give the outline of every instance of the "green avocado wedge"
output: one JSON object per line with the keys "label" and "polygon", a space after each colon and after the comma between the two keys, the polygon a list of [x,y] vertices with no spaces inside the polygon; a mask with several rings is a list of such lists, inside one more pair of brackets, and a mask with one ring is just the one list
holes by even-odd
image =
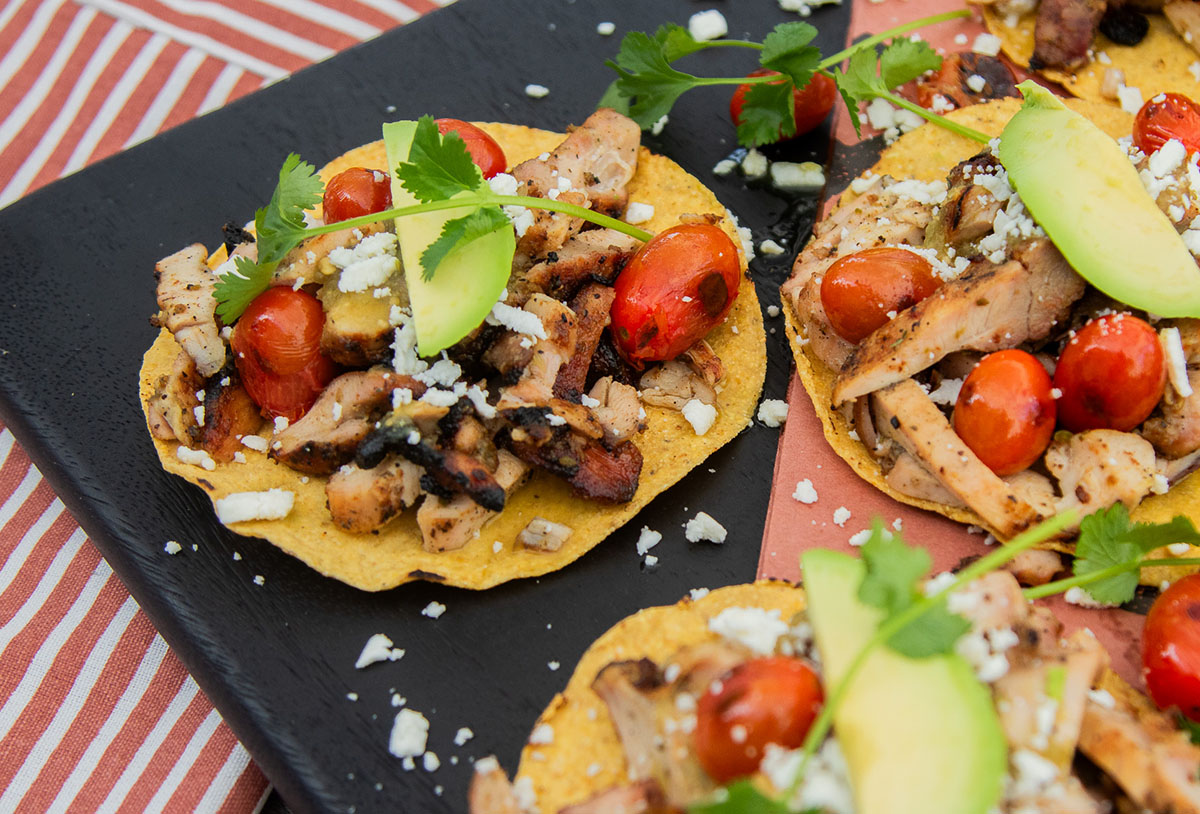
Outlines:
{"label": "green avocado wedge", "polygon": [[[868,654],[834,714],[833,727],[848,766],[858,814],[985,814],[998,804],[1007,767],[1007,745],[988,690],[976,677],[967,662],[954,653],[913,660],[881,645]],[[837,686],[856,656],[877,630],[883,611],[863,604],[856,596],[866,570],[860,559],[832,551],[814,548],[803,555],[802,562],[809,617],[822,658],[826,687]]]}
{"label": "green avocado wedge", "polygon": [[[396,229],[415,328],[419,356],[427,357],[453,345],[479,326],[498,300],[509,279],[515,247],[515,232],[510,228],[497,230],[474,240],[446,256],[431,279],[426,280],[422,274],[421,257],[425,250],[438,239],[446,222],[467,215],[472,209],[466,207],[396,218]],[[395,168],[408,158],[417,125],[416,121],[401,121],[383,125],[383,136],[391,179],[392,205],[397,208],[421,203],[396,177]]]}
{"label": "green avocado wedge", "polygon": [[1126,304],[1165,317],[1200,317],[1200,269],[1169,219],[1147,194],[1135,169],[1119,146],[1086,118],[1066,108],[1051,92],[1028,80],[1018,86],[1025,98],[1024,105],[1003,129],[997,156],[1029,212],[1073,267],[1084,278],[1102,292]]}

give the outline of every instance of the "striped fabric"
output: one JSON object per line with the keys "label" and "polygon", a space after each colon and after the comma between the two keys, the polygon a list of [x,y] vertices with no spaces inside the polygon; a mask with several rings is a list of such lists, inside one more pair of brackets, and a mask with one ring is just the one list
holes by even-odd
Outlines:
{"label": "striped fabric", "polygon": [[[0,423],[0,812],[250,812],[260,808],[270,789],[264,777],[6,429]],[[405,23],[453,0],[6,0],[0,6],[0,207],[43,185],[397,25]]]}

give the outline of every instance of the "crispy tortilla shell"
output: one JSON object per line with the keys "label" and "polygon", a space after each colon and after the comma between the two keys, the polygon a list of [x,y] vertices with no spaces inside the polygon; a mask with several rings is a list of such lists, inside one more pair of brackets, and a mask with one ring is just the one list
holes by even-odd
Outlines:
{"label": "crispy tortilla shell", "polygon": [[[214,472],[181,462],[176,456],[177,442],[153,439],[163,468],[202,488],[214,502],[228,494],[282,488],[295,493],[295,506],[283,520],[241,522],[229,527],[238,534],[264,538],[324,574],[366,591],[384,590],[418,579],[480,590],[517,578],[538,576],[569,565],[634,516],[640,509],[744,429],[754,413],[765,375],[765,334],[753,283],[744,274],[738,297],[726,321],[706,337],[727,370],[715,424],[700,437],[680,413],[647,405],[647,430],[634,438],[645,458],[637,492],[630,502],[617,505],[577,498],[566,483],[540,470],[510,497],[503,512],[489,520],[478,537],[459,550],[439,553],[424,551],[413,507],[374,534],[351,534],[334,524],[326,507],[323,477],[307,477],[247,448],[246,463],[218,463]],[[739,246],[738,236],[723,205],[696,179],[672,161],[641,148],[638,170],[629,187],[631,200],[654,204],[654,218],[640,226],[653,233],[676,223],[682,215],[711,213],[723,216],[722,225]],[[553,149],[563,140],[563,135],[509,124],[482,124],[502,146],[511,165]],[[160,378],[169,372],[180,348],[165,329],[145,355],[139,379],[143,411]],[[570,526],[574,531],[557,552],[529,551],[515,541],[518,534],[536,515]],[[329,163],[320,173],[325,180],[350,166],[386,167],[382,141],[354,149]],[[266,425],[260,433],[269,440],[271,431]]]}
{"label": "crispy tortilla shell", "polygon": [[[988,527],[981,517],[971,510],[904,495],[887,485],[881,468],[862,443],[852,437],[853,426],[831,406],[836,372],[828,368],[806,347],[796,344],[801,328],[788,298],[784,298],[786,330],[796,363],[797,374],[812,401],[828,442],[861,478],[898,501],[946,516],[961,523]],[[959,162],[980,152],[978,143],[932,125],[923,125],[904,135],[885,151],[869,172],[901,179],[914,178],[927,182],[942,179]],[[1130,515],[1138,522],[1163,522],[1181,513],[1200,524],[1200,473],[1191,474],[1165,494],[1148,496]],[[998,137],[1008,119],[1020,108],[1019,100],[1005,99],[952,111],[949,118],[985,133]],[[1115,139],[1129,134],[1133,118],[1121,109],[1084,100],[1072,100],[1067,103]],[[1196,568],[1143,568],[1142,583],[1156,585],[1166,578],[1176,578]],[[856,196],[848,190],[838,202],[838,206],[848,205]],[[1047,547],[1069,552],[1074,548],[1068,544],[1052,542]]]}

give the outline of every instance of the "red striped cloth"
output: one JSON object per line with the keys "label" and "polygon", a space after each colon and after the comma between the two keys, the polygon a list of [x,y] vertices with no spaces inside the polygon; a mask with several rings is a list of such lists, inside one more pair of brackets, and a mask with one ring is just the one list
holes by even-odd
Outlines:
{"label": "red striped cloth", "polygon": [[[247,812],[257,810],[269,791],[267,781],[6,429],[0,424],[0,737],[0,812]],[[56,179],[444,4],[450,0],[8,0],[0,8],[0,207]]]}

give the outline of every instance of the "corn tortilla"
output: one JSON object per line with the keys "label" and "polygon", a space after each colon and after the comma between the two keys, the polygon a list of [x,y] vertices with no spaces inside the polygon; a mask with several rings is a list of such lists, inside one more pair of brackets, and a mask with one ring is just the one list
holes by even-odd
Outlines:
{"label": "corn tortilla", "polygon": [[[988,527],[984,520],[971,510],[904,495],[887,485],[879,463],[871,456],[865,445],[851,436],[854,427],[831,405],[836,372],[826,367],[807,347],[798,346],[799,324],[788,298],[784,298],[786,330],[799,378],[810,397],[829,443],[860,477],[898,501],[941,514],[961,523]],[[957,163],[978,153],[980,144],[936,126],[924,125],[904,135],[885,151],[869,172],[901,179],[913,178],[928,182],[943,179]],[[1149,495],[1130,515],[1137,522],[1164,522],[1181,513],[1200,524],[1200,473],[1193,473],[1162,495]],[[1020,108],[1020,100],[1005,99],[952,111],[949,118],[985,133],[998,137],[1008,119]],[[1117,108],[1083,100],[1069,100],[1068,106],[1085,115],[1113,138],[1129,135],[1133,116]],[[1166,578],[1176,578],[1196,568],[1144,568],[1141,575],[1143,583],[1157,585]],[[850,205],[856,196],[848,189],[837,206]],[[1070,552],[1073,546],[1052,542],[1048,547]]]}
{"label": "corn tortilla", "polygon": [[[509,498],[504,511],[485,524],[480,535],[460,550],[437,553],[424,551],[413,507],[374,534],[350,534],[334,524],[325,504],[325,478],[303,475],[247,448],[246,463],[218,464],[213,472],[179,461],[176,455],[177,442],[153,439],[163,468],[202,488],[213,501],[230,494],[281,488],[295,493],[295,505],[283,520],[241,522],[229,527],[238,534],[264,538],[324,574],[366,591],[384,590],[415,580],[428,580],[471,589],[485,589],[512,579],[538,576],[559,569],[577,559],[634,516],[644,506],[748,426],[762,388],[766,363],[764,326],[753,285],[744,272],[738,297],[725,322],[706,337],[721,359],[726,372],[717,419],[709,431],[700,437],[679,412],[646,405],[647,429],[634,439],[645,458],[637,492],[631,502],[615,505],[576,497],[566,483],[540,470]],[[640,226],[653,233],[678,222],[682,215],[711,213],[722,216],[722,226],[740,247],[737,232],[724,206],[699,181],[670,160],[640,148],[638,171],[629,185],[630,200],[653,204],[654,217]],[[564,135],[510,124],[481,124],[503,147],[511,166],[557,147]],[[180,348],[164,328],[144,358],[140,374],[140,392],[143,411],[161,376],[168,374]],[[558,552],[529,551],[516,542],[517,535],[536,515],[570,526],[574,531]],[[324,181],[350,166],[385,167],[386,163],[382,141],[353,149],[320,170]],[[270,440],[269,425],[259,433]]]}

